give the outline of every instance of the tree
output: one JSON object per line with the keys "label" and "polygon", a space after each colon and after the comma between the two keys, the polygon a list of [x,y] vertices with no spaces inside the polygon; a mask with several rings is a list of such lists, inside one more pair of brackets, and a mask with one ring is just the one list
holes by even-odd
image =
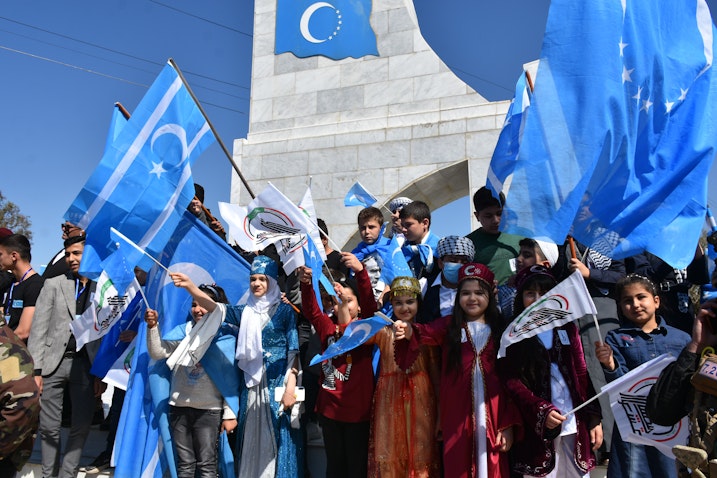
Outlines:
{"label": "tree", "polygon": [[25,235],[30,241],[32,240],[31,223],[30,219],[26,216],[20,213],[20,210],[18,206],[5,198],[0,190],[0,227],[4,227],[9,229],[16,233]]}

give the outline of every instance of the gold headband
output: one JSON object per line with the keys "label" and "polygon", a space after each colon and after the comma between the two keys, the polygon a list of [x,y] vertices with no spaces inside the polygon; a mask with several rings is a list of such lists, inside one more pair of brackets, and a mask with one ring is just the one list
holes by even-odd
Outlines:
{"label": "gold headband", "polygon": [[412,295],[416,297],[421,294],[421,288],[418,280],[413,277],[402,276],[400,277],[396,277],[392,282],[390,288],[392,296],[401,295]]}

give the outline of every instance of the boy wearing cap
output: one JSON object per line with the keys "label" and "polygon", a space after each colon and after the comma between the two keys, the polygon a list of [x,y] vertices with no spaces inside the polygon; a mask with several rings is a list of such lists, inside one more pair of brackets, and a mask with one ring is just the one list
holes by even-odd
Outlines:
{"label": "boy wearing cap", "polygon": [[392,224],[391,237],[398,236],[399,244],[403,245],[404,238],[400,220],[400,212],[404,206],[412,202],[411,198],[405,197],[397,197],[390,201],[388,207],[391,213]]}
{"label": "boy wearing cap", "polygon": [[417,318],[417,323],[429,323],[440,317],[452,314],[458,282],[458,271],[462,265],[471,261],[475,254],[474,246],[471,241],[465,237],[452,235],[441,239],[438,243],[437,250],[437,265],[440,272],[424,293],[423,306]]}
{"label": "boy wearing cap", "polygon": [[509,277],[517,272],[516,259],[519,253],[519,247],[520,236],[504,233],[499,230],[505,197],[502,192],[499,199],[494,198],[490,190],[483,186],[474,194],[473,200],[476,218],[482,226],[466,236],[473,242],[476,253],[474,261],[488,266],[494,274],[498,285],[505,284]]}

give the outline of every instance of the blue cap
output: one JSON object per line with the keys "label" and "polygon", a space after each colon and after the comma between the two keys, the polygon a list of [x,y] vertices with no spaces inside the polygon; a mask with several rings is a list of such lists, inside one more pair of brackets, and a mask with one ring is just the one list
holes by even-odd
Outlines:
{"label": "blue cap", "polygon": [[267,256],[260,255],[255,258],[252,263],[250,273],[251,275],[258,274],[263,274],[274,279],[274,280],[278,280],[278,265],[274,260]]}

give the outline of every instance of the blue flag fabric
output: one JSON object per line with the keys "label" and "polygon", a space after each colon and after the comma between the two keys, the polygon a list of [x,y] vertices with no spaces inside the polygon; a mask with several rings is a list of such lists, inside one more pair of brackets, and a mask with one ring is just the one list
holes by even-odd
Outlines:
{"label": "blue flag fabric", "polygon": [[291,52],[298,57],[306,57],[320,55],[337,60],[349,57],[358,58],[368,55],[378,55],[376,36],[370,24],[371,10],[372,5],[371,0],[333,0],[329,2],[317,2],[313,0],[278,0],[276,12],[276,31],[275,54]]}
{"label": "blue flag fabric", "polygon": [[323,273],[322,269],[323,261],[311,237],[307,236],[307,240],[303,248],[305,266],[309,267],[312,271],[312,282],[313,288],[316,298],[318,304],[322,304],[319,286],[320,279]]}
{"label": "blue flag fabric", "polygon": [[358,181],[356,181],[349,190],[346,195],[344,200],[344,204],[346,207],[357,206],[369,207],[376,203],[377,199]]}
{"label": "blue flag fabric", "polygon": [[543,48],[530,110],[525,126],[504,220],[504,231],[562,243],[572,227],[574,236],[584,244],[606,243],[611,246],[610,257],[622,258],[647,249],[676,268],[684,268],[692,260],[705,215],[707,177],[717,143],[717,107],[713,63],[714,29],[705,1],[681,2],[666,0],[626,0],[622,2],[575,2],[568,0],[551,1]]}
{"label": "blue flag fabric", "polygon": [[390,285],[394,278],[403,276],[412,277],[413,273],[409,266],[401,246],[398,241],[398,236],[394,235],[390,241],[386,250],[381,271],[382,280],[387,284]]}
{"label": "blue flag fabric", "polygon": [[194,196],[191,166],[199,154],[216,140],[206,120],[173,67],[167,64],[150,88],[129,120],[106,151],[101,161],[65,214],[64,218],[87,231],[85,250],[87,260],[83,260],[80,270],[83,275],[93,278],[99,277],[98,262],[109,256],[111,244],[108,228],[114,227],[156,258],[167,242],[183,211]]}
{"label": "blue flag fabric", "polygon": [[92,365],[90,372],[95,377],[103,378],[108,372],[116,361],[125,351],[131,343],[119,341],[119,337],[121,333],[128,330],[137,332],[143,321],[145,309],[141,294],[137,293],[127,307],[118,321],[103,338]]}
{"label": "blue flag fabric", "polygon": [[494,197],[498,198],[503,189],[505,180],[513,173],[518,154],[526,111],[530,103],[530,93],[525,71],[523,72],[516,84],[514,97],[506,114],[505,120],[488,169],[486,186],[490,189]]}
{"label": "blue flag fabric", "polygon": [[312,366],[318,363],[348,352],[363,344],[376,334],[383,328],[392,324],[379,316],[375,316],[370,318],[353,321],[347,326],[342,337],[337,341],[327,347],[323,354],[317,355],[311,360],[310,365]]}
{"label": "blue flag fabric", "polygon": [[[110,232],[111,240],[116,244],[116,249],[107,256],[100,264],[103,270],[106,271],[119,295],[123,295],[130,284],[135,279],[134,268],[146,257],[136,244],[115,229],[111,227]],[[144,264],[143,270],[147,270],[150,268]]]}
{"label": "blue flag fabric", "polygon": [[[132,478],[145,475],[159,477],[165,470],[176,476],[168,431],[167,410],[170,374],[164,362],[151,363],[146,348],[146,327],[140,327],[127,395],[124,404],[120,424],[123,433],[117,436],[115,477]],[[197,284],[219,284],[225,291],[231,304],[237,303],[247,289],[249,282],[249,265],[212,231],[189,212],[185,211],[164,250],[158,257],[161,263],[173,271],[186,273]],[[187,321],[191,305],[191,296],[184,290],[174,286],[164,270],[155,265],[147,277],[146,294],[150,304],[159,312],[161,332],[166,333]]]}

